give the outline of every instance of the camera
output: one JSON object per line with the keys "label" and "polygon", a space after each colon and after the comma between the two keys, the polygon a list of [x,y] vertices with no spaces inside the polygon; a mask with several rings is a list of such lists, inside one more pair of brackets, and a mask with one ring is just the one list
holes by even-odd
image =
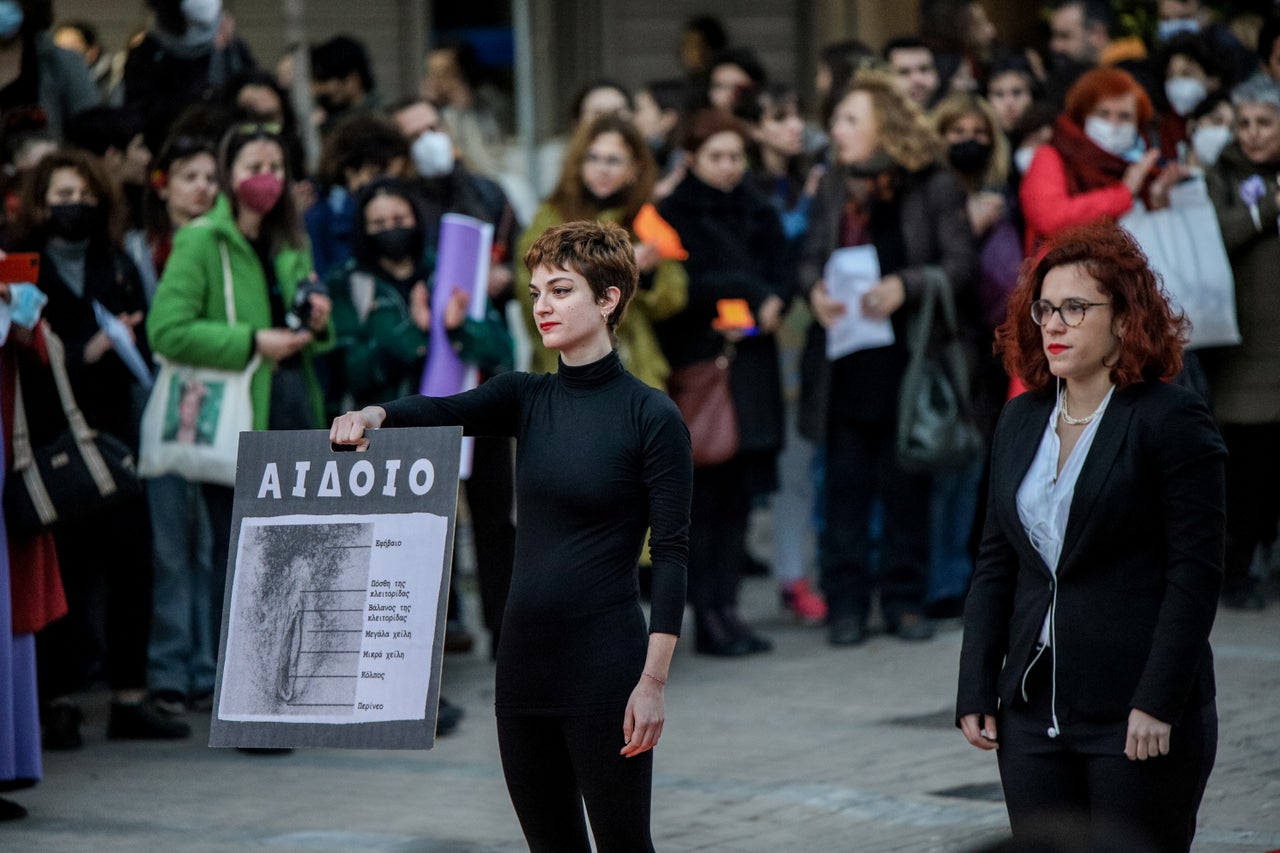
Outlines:
{"label": "camera", "polygon": [[308,279],[298,282],[292,302],[285,316],[285,324],[291,330],[297,332],[306,331],[310,323],[312,311],[312,306],[309,298],[310,294],[328,295],[328,290],[321,282]]}

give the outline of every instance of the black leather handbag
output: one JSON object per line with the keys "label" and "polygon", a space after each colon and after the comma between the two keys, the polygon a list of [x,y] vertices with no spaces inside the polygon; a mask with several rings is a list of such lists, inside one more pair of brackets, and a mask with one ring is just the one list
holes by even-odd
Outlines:
{"label": "black leather handbag", "polygon": [[19,374],[15,386],[15,406],[13,436],[14,465],[4,492],[4,511],[10,536],[32,535],[46,528],[71,524],[109,508],[141,496],[142,487],[137,475],[134,455],[124,443],[110,435],[98,432],[89,427],[75,400],[65,366],[65,353],[62,341],[46,327],[44,334],[53,375],[68,426],[51,443],[32,449]]}
{"label": "black leather handbag", "polygon": [[[945,273],[939,267],[927,267],[926,288],[921,309],[910,331],[910,358],[899,391],[896,445],[898,463],[903,470],[928,473],[964,467],[983,456],[985,442],[974,415],[970,387],[971,367],[960,337],[955,305]],[[941,329],[936,331],[939,318]]]}

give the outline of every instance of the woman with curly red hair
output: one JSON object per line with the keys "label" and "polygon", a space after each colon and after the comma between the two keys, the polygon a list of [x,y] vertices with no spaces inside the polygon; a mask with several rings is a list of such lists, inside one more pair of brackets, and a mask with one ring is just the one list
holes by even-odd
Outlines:
{"label": "woman with curly red hair", "polygon": [[1135,848],[1185,852],[1193,841],[1196,814],[1216,752],[1217,723],[1212,657],[1208,640],[1223,575],[1226,449],[1207,407],[1198,395],[1163,380],[1178,372],[1188,322],[1171,308],[1141,249],[1121,227],[1106,221],[1065,230],[1049,239],[1042,257],[1026,263],[996,342],[1007,369],[1032,389],[1006,405],[993,440],[989,506],[979,556],[966,606],[956,718],[968,742],[982,749],[996,748],[1013,835],[1025,834],[1048,811],[1082,813],[1097,833],[1133,833]]}
{"label": "woman with curly red hair", "polygon": [[1068,226],[1085,224],[1100,219],[1115,219],[1128,212],[1139,197],[1152,209],[1168,206],[1168,189],[1185,171],[1175,166],[1162,171],[1157,168],[1158,149],[1144,149],[1143,134],[1155,114],[1150,100],[1140,84],[1127,72],[1114,68],[1099,68],[1086,73],[1068,90],[1064,112],[1057,117],[1049,144],[1038,148],[1019,190],[1026,222],[1025,245],[1027,255],[1033,254],[1041,241]]}

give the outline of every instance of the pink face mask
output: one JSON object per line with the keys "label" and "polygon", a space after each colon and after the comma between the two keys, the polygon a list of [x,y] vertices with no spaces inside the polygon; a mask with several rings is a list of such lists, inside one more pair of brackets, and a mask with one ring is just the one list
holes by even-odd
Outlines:
{"label": "pink face mask", "polygon": [[283,181],[275,175],[270,173],[260,173],[245,179],[238,184],[235,189],[236,195],[239,201],[251,210],[264,215],[272,210],[278,201],[284,189]]}

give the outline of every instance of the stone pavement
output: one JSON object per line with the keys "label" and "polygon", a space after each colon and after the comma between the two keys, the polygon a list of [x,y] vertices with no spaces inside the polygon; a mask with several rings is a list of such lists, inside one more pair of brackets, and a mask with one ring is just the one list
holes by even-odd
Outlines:
{"label": "stone pavement", "polygon": [[[797,626],[781,614],[770,582],[752,579],[744,585],[744,609],[778,645],[772,654],[728,661],[694,656],[689,643],[678,649],[669,685],[666,730],[657,753],[653,826],[659,851],[963,851],[1006,830],[993,755],[969,748],[950,722],[960,635],[953,627],[926,644],[907,644],[881,635],[852,650],[827,647],[822,630]],[[31,818],[0,826],[0,851],[42,851],[384,851],[398,853],[492,853],[525,849],[501,779],[492,714],[492,667],[481,652],[445,658],[445,694],[468,711],[459,729],[428,752],[301,750],[285,756],[256,756],[206,747],[207,716],[187,715],[198,732],[186,743],[105,742],[106,696],[86,697],[86,747],[77,753],[46,755],[46,778],[37,788],[8,795],[31,810]],[[1221,612],[1215,632],[1222,735],[1217,763],[1200,816],[1196,853],[1254,853],[1280,847],[1280,604],[1262,613]]]}

